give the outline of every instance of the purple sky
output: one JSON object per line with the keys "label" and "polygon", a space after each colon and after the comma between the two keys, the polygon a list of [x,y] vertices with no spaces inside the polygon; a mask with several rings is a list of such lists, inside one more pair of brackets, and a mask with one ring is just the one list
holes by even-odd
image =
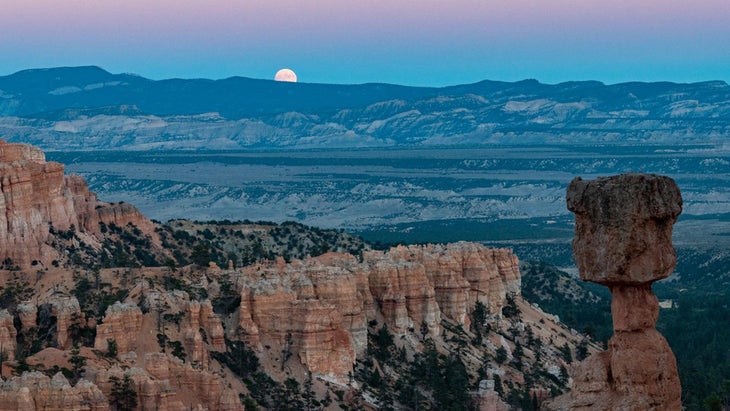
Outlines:
{"label": "purple sky", "polygon": [[611,83],[627,81],[677,81],[730,80],[730,0],[721,0],[351,0],[0,0],[0,75],[28,68],[79,65],[98,65],[114,73],[129,72],[156,79],[175,77],[223,78],[236,75],[258,78],[272,78],[277,70],[287,66],[296,72],[300,81],[331,83],[383,82],[416,85],[444,85],[474,82],[484,79],[513,81],[531,77],[547,83],[593,79]]}

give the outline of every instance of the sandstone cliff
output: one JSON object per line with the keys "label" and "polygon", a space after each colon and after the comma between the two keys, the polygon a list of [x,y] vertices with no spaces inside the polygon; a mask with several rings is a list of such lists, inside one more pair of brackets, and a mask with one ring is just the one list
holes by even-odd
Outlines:
{"label": "sandstone cliff", "polygon": [[213,312],[213,308],[210,300],[206,300],[202,302],[193,301],[189,302],[188,307],[189,329],[195,331],[203,330],[207,338],[212,349],[216,351],[225,351],[224,330],[220,318]]}
{"label": "sandstone cliff", "polygon": [[17,331],[13,323],[13,316],[9,314],[6,309],[0,310],[0,355],[5,355],[8,360],[15,360],[15,351],[17,343],[16,339],[17,335]]}
{"label": "sandstone cliff", "polygon": [[117,366],[109,368],[87,367],[86,377],[94,384],[109,398],[111,389],[110,377],[116,377],[120,379],[127,375],[133,380],[138,399],[138,409],[165,411],[180,411],[193,409],[204,409],[210,411],[243,411],[243,407],[234,391],[229,388],[228,384],[219,376],[208,372],[195,369],[188,364],[184,364],[181,360],[162,353],[149,353],[139,360],[135,361],[134,366],[126,369]]}
{"label": "sandstone cliff", "polygon": [[2,383],[0,390],[0,410],[7,411],[63,410],[84,411],[104,411],[109,410],[109,405],[106,397],[97,386],[86,380],[82,380],[72,387],[68,381],[60,372],[51,377],[49,377],[37,371],[24,373],[19,377],[15,377]]}
{"label": "sandstone cliff", "polygon": [[142,312],[135,303],[123,303],[117,302],[111,306],[107,310],[102,323],[96,327],[96,338],[93,346],[98,350],[106,352],[109,348],[109,344],[115,344],[118,355],[134,350],[142,325]]}
{"label": "sandstone cliff", "polygon": [[109,410],[112,387],[111,376],[122,380],[125,375],[131,377],[136,394],[138,409],[164,411],[179,411],[188,410],[192,407],[212,411],[243,411],[243,407],[234,391],[230,389],[220,376],[203,371],[196,370],[179,360],[160,353],[146,355],[138,367],[123,369],[117,366],[102,368],[95,366],[86,367],[85,377],[72,386],[60,372],[50,377],[38,372],[26,372],[19,376],[11,378],[0,385],[0,410],[7,411],[23,410],[27,411],[44,410],[103,411]]}
{"label": "sandstone cliff", "polygon": [[482,302],[494,316],[499,317],[506,301],[507,294],[518,295],[520,281],[518,259],[509,250],[493,250],[476,244],[461,242],[456,244],[397,247],[386,252],[374,251],[364,253],[362,263],[352,256],[333,253],[305,260],[296,260],[288,264],[281,261],[251,266],[237,271],[236,280],[241,292],[241,301],[238,313],[238,329],[243,339],[260,348],[262,344],[283,346],[292,351],[310,372],[343,379],[350,373],[357,357],[363,355],[367,344],[367,321],[381,319],[396,336],[424,329],[432,338],[441,334],[441,316],[468,328],[470,315],[477,301]]}
{"label": "sandstone cliff", "polygon": [[99,202],[94,194],[90,192],[84,180],[78,176],[64,176],[64,166],[58,163],[46,161],[43,152],[39,149],[28,145],[6,143],[0,139],[0,238],[4,241],[0,251],[0,259],[6,267],[30,267],[33,262],[41,267],[50,267],[53,261],[63,261],[63,252],[52,246],[52,234],[71,231],[79,234],[84,242],[93,247],[100,248],[101,223],[121,227],[132,224],[148,234],[154,235],[152,223],[141,215],[134,207],[126,204],[111,204]]}
{"label": "sandstone cliff", "polygon": [[[400,247],[388,251],[365,253],[361,259],[350,255],[334,253],[288,263],[281,259],[238,269],[187,267],[174,271],[167,267],[126,270],[104,269],[98,273],[99,290],[89,290],[80,307],[75,297],[65,296],[61,285],[17,306],[18,326],[26,331],[41,325],[41,311],[57,318],[59,327],[69,330],[67,318],[75,317],[78,323],[95,327],[96,339],[79,350],[87,363],[75,384],[69,383],[64,395],[21,388],[30,381],[27,376],[14,377],[2,394],[32,401],[52,397],[74,409],[78,395],[68,390],[84,388],[85,396],[109,400],[111,376],[132,378],[140,409],[181,410],[191,406],[209,410],[241,410],[241,398],[257,398],[260,404],[282,401],[292,394],[280,387],[292,377],[303,383],[310,377],[318,399],[334,398],[339,391],[347,394],[328,409],[336,409],[337,404],[379,404],[370,394],[359,393],[368,384],[367,369],[374,366],[390,386],[429,343],[445,355],[459,349],[472,378],[483,371],[487,387],[500,377],[517,389],[526,383],[521,370],[541,366],[557,375],[554,369],[561,364],[557,351],[546,343],[552,339],[575,350],[579,341],[551,317],[534,309],[509,290],[518,290],[520,280],[516,258],[507,250],[491,250],[474,243]],[[28,351],[30,364],[49,373],[57,367],[72,369],[70,342],[36,353]],[[386,327],[394,338],[390,356],[399,356],[400,365],[370,365],[378,347],[375,334]],[[130,289],[125,301],[112,304],[91,323],[79,315],[102,304],[101,298],[117,294],[121,286]],[[486,408],[503,406],[496,390],[482,390],[473,394],[474,401]],[[237,361],[247,354],[234,344],[244,339],[260,363],[260,368],[238,368]],[[486,307],[485,316],[475,323],[473,311],[478,300]],[[493,359],[500,348],[506,350],[508,363],[498,365]],[[88,276],[58,271],[79,284],[86,282]],[[245,386],[231,369],[262,385]],[[110,340],[117,344],[117,356],[106,355]],[[241,300],[231,307],[228,292]],[[507,315],[500,314],[509,303],[515,305]],[[459,297],[448,296],[448,289],[458,289]],[[475,331],[484,338],[475,343]],[[539,386],[547,390],[548,379]],[[448,313],[440,308],[449,303]],[[59,277],[58,284],[68,283]]]}

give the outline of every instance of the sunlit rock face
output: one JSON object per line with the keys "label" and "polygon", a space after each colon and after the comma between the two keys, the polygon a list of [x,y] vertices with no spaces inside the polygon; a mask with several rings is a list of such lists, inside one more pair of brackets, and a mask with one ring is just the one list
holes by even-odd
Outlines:
{"label": "sunlit rock face", "polygon": [[609,410],[624,409],[681,410],[681,388],[674,355],[665,339],[655,328],[658,317],[658,301],[651,288],[651,283],[670,275],[676,265],[676,255],[671,242],[672,227],[682,209],[682,200],[680,192],[674,181],[667,177],[644,174],[627,174],[588,181],[577,178],[570,183],[567,194],[568,208],[576,214],[575,237],[573,241],[573,251],[582,279],[609,286],[612,296],[612,311],[614,335],[609,341],[607,350],[589,357],[576,369],[572,391],[547,404],[546,409],[574,409]]}

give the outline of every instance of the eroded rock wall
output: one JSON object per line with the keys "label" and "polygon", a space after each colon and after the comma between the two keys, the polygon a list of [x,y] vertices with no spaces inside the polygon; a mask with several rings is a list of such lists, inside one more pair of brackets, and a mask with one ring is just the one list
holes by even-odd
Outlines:
{"label": "eroded rock wall", "polygon": [[13,316],[5,309],[0,310],[0,355],[5,355],[7,360],[11,361],[15,359],[15,354],[17,343],[16,336],[17,338],[17,331],[14,325]]}
{"label": "eroded rock wall", "polygon": [[41,149],[23,144],[13,144],[0,140],[0,239],[3,245],[0,249],[0,261],[10,261],[14,267],[29,268],[33,261],[47,267],[55,260],[61,258],[60,252],[49,245],[51,232],[65,231],[71,229],[90,234],[85,240],[92,245],[98,245],[93,236],[100,234],[100,222],[107,225],[114,224],[121,227],[131,223],[150,235],[154,235],[153,224],[129,204],[111,204],[99,202],[94,194],[90,192],[85,181],[80,176],[64,176],[64,165],[54,162],[47,162]]}
{"label": "eroded rock wall", "polygon": [[142,313],[139,307],[135,303],[131,302],[125,303],[117,302],[108,307],[102,323],[97,326],[94,347],[95,349],[107,352],[110,340],[115,342],[118,354],[122,354],[134,350],[136,342],[142,326]]}
{"label": "eroded rock wall", "polygon": [[15,411],[19,410],[26,411],[62,411],[66,410],[77,411],[109,411],[109,405],[106,397],[97,386],[85,380],[79,381],[73,388],[68,381],[60,372],[50,378],[39,371],[25,373],[2,383],[0,390],[0,411]]}
{"label": "eroded rock wall", "polygon": [[393,334],[403,335],[408,331],[425,332],[432,336],[439,336],[442,316],[468,327],[470,315],[477,301],[482,301],[493,315],[500,316],[508,293],[519,294],[520,278],[517,258],[508,250],[492,250],[477,244],[463,242],[447,245],[396,247],[386,252],[376,251],[364,253],[360,262],[354,256],[332,253],[302,261],[295,260],[288,264],[282,260],[251,266],[237,271],[237,285],[241,291],[241,303],[237,314],[239,337],[258,349],[273,343],[283,351],[293,352],[309,371],[343,379],[352,371],[352,365],[357,357],[363,355],[367,346],[367,321],[382,321]]}

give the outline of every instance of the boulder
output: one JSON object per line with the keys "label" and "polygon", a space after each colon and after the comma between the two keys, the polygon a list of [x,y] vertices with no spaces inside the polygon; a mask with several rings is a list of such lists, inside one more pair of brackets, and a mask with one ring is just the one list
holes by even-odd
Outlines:
{"label": "boulder", "polygon": [[672,243],[672,227],[682,210],[682,198],[676,183],[669,177],[647,174],[624,174],[618,176],[601,178],[591,181],[576,178],[569,185],[567,195],[568,209],[575,213],[575,236],[573,242],[574,257],[582,279],[606,285],[615,284],[642,284],[668,277],[676,265],[676,256]]}

